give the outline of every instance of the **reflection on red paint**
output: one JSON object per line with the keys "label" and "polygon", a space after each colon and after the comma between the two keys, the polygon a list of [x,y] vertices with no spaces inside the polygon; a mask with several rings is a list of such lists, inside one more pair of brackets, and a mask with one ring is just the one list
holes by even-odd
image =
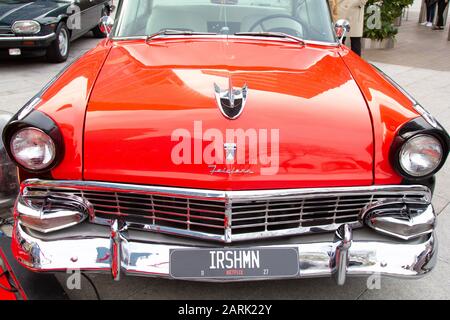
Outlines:
{"label": "reflection on red paint", "polygon": [[[65,155],[62,163],[51,172],[55,179],[81,179],[142,184],[232,190],[347,186],[398,183],[402,180],[391,167],[388,157],[393,137],[403,123],[418,116],[407,99],[387,82],[368,64],[343,48],[314,45],[299,46],[289,42],[238,38],[226,41],[210,38],[174,38],[148,42],[137,40],[113,42],[106,40],[75,63],[47,90],[38,109],[53,118],[63,133],[65,145]],[[194,121],[201,121],[205,130],[214,128],[224,133],[226,129],[280,129],[279,170],[274,176],[264,176],[260,174],[261,165],[252,165],[246,174],[226,175],[214,175],[206,164],[187,164],[175,165],[171,160],[171,151],[175,144],[171,139],[172,130],[181,128],[192,131]],[[248,84],[249,94],[245,110],[241,117],[233,121],[224,118],[216,104],[214,93],[214,83],[225,88],[231,79],[236,88]]]}

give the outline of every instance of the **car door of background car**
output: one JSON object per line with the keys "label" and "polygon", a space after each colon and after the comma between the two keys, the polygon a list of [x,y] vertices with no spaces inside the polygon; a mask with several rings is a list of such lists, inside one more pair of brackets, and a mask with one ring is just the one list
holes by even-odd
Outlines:
{"label": "car door of background car", "polygon": [[86,8],[82,13],[82,19],[84,23],[83,23],[85,28],[83,28],[84,32],[87,32],[92,29],[97,25],[98,25],[99,21],[102,16],[102,10],[104,6],[102,4],[106,2],[103,0],[80,0],[80,2],[85,2],[84,7]]}
{"label": "car door of background car", "polygon": [[84,34],[85,26],[85,22],[83,16],[83,11],[86,10],[86,5],[85,0],[71,0],[69,5],[67,9],[67,13],[69,17],[67,24],[68,27],[71,31],[72,35],[72,39],[75,39],[79,37]]}
{"label": "car door of background car", "polygon": [[72,8],[67,10],[72,14],[70,20],[71,18],[72,39],[80,37],[89,31],[98,24],[103,6],[100,5],[105,1],[101,0],[73,0],[72,3]]}

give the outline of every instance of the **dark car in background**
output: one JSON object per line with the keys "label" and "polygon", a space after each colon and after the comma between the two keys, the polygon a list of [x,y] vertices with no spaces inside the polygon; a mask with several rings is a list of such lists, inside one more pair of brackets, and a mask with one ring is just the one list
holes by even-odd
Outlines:
{"label": "dark car in background", "polygon": [[0,0],[0,56],[39,56],[46,55],[50,62],[62,62],[68,59],[70,48],[70,42],[93,30],[95,37],[101,38],[106,36],[99,26],[99,19],[105,15],[109,15],[112,9],[111,1],[105,0]]}

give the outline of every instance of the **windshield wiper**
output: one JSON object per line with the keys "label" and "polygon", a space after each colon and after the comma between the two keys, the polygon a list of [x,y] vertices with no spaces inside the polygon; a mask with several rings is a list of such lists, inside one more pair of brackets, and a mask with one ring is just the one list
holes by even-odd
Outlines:
{"label": "windshield wiper", "polygon": [[180,35],[192,36],[193,35],[217,35],[216,33],[204,32],[197,32],[186,30],[166,29],[164,29],[160,31],[151,35],[147,36],[147,41],[150,40],[157,38],[161,36]]}
{"label": "windshield wiper", "polygon": [[234,34],[236,36],[248,36],[267,37],[287,38],[288,38],[304,45],[305,43],[303,39],[284,33],[280,32],[239,32]]}

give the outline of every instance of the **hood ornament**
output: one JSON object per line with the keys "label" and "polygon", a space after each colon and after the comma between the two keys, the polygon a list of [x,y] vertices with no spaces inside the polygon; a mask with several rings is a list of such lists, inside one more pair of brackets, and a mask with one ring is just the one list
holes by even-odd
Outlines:
{"label": "hood ornament", "polygon": [[233,143],[225,143],[224,146],[225,151],[226,155],[226,162],[229,163],[234,163],[236,155],[237,148],[237,144]]}
{"label": "hood ornament", "polygon": [[215,90],[216,101],[223,115],[228,118],[232,120],[237,119],[242,113],[244,109],[247,98],[248,90],[247,84],[241,88],[237,88],[233,87],[231,79],[229,81],[229,88],[226,90],[222,90],[215,82],[214,86]]}

